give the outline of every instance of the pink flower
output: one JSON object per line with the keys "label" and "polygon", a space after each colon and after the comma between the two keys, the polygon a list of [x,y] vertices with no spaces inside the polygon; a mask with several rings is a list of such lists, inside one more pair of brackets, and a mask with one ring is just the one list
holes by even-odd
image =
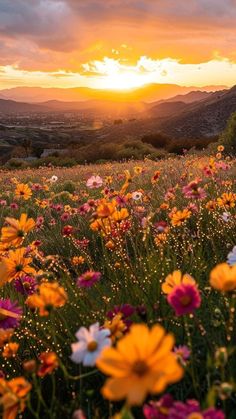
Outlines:
{"label": "pink flower", "polygon": [[91,176],[88,180],[87,179],[86,186],[91,189],[98,188],[99,188],[103,185],[103,181],[101,177],[99,176]]}
{"label": "pink flower", "polygon": [[87,271],[78,278],[76,283],[78,287],[90,287],[95,283],[100,280],[101,276],[101,272]]}
{"label": "pink flower", "polygon": [[10,206],[11,209],[17,210],[18,208],[18,204],[16,203],[11,203]]}
{"label": "pink flower", "polygon": [[182,191],[184,195],[186,198],[199,199],[203,199],[206,197],[206,193],[204,189],[198,186],[201,180],[202,179],[197,179],[193,181],[192,181],[187,185],[182,188]]}
{"label": "pink flower", "polygon": [[186,345],[178,345],[180,346],[175,346],[173,351],[182,365],[186,365],[186,360],[187,362],[190,357],[191,351],[189,349]]}
{"label": "pink flower", "polygon": [[70,218],[70,214],[67,212],[66,212],[62,214],[60,218],[61,218],[62,221],[66,221]]}
{"label": "pink flower", "polygon": [[177,316],[193,313],[195,309],[199,308],[201,303],[201,299],[199,291],[196,284],[180,284],[182,285],[175,286],[173,290],[167,297],[168,302],[172,307],[174,309]]}

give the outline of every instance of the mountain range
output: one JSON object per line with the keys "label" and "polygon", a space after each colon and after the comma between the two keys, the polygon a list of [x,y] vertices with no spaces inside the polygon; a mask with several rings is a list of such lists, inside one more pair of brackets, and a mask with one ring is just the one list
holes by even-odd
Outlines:
{"label": "mountain range", "polygon": [[[135,117],[135,124],[124,123],[121,127],[114,127],[112,133],[113,137],[135,135],[139,136],[148,132],[154,132],[161,131],[173,137],[180,138],[202,138],[216,135],[223,130],[230,115],[236,111],[236,86],[229,89],[224,88],[216,91],[209,90],[217,87],[210,86],[202,90],[193,89],[175,85],[150,85],[126,92],[96,91],[87,88],[67,89],[50,89],[21,87],[0,91],[0,113],[4,114],[25,113],[37,113],[77,111],[89,115],[106,117],[106,115],[116,117]],[[24,102],[18,101],[24,96]],[[70,101],[61,100],[70,97]],[[41,101],[47,99],[50,95],[52,99]],[[110,134],[105,132],[104,137]],[[98,93],[99,97],[94,98]]]}

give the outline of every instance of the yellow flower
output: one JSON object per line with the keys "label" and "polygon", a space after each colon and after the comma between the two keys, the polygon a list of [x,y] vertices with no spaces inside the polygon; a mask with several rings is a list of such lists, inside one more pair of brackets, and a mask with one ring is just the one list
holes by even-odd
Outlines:
{"label": "yellow flower", "polygon": [[25,213],[21,214],[19,221],[18,219],[8,217],[4,220],[10,225],[7,227],[3,227],[1,230],[1,237],[0,241],[5,244],[8,244],[12,246],[17,247],[21,245],[24,239],[28,232],[34,228],[35,224],[34,220],[31,218],[27,219],[27,215]]}
{"label": "yellow flower", "polygon": [[220,291],[224,292],[228,292],[232,291],[236,289],[236,265],[230,267],[227,263],[223,263],[218,265],[211,271],[210,276],[210,283],[212,287]]}
{"label": "yellow flower", "polygon": [[183,224],[191,215],[191,211],[187,210],[189,209],[185,209],[182,211],[178,211],[174,212],[171,216],[171,224],[174,226],[179,226]]}
{"label": "yellow flower", "polygon": [[224,146],[223,145],[219,145],[217,148],[218,153],[219,152],[223,152],[224,150]]}
{"label": "yellow flower", "polygon": [[113,342],[122,337],[127,328],[126,324],[123,322],[122,318],[122,314],[117,314],[110,320],[106,320],[103,325],[105,329],[109,329],[110,331],[110,337],[112,341]]}
{"label": "yellow flower", "polygon": [[180,270],[175,270],[173,273],[168,275],[162,285],[162,291],[166,294],[168,294],[172,292],[175,286],[177,286],[183,284],[196,284],[195,280],[188,274],[182,274]]}
{"label": "yellow flower", "polygon": [[138,175],[142,173],[143,172],[143,168],[139,166],[135,166],[134,169],[134,173]]}
{"label": "yellow flower", "polygon": [[63,287],[56,282],[52,283],[44,282],[38,286],[38,294],[32,294],[27,298],[26,303],[30,308],[38,308],[40,316],[48,316],[50,309],[55,308],[59,308],[65,305],[68,299],[67,294]]}
{"label": "yellow flower", "polygon": [[31,195],[32,197],[32,192],[28,185],[27,184],[19,183],[21,184],[17,184],[15,191],[15,196],[18,198],[22,198],[26,200],[30,199]]}
{"label": "yellow flower", "polygon": [[127,218],[128,218],[129,214],[127,209],[125,208],[123,208],[120,210],[115,211],[112,215],[112,219],[117,222],[119,222]]}
{"label": "yellow flower", "polygon": [[0,379],[0,404],[3,408],[3,419],[15,419],[18,413],[19,412],[23,412],[25,408],[26,398],[31,389],[31,384],[27,381],[26,381],[24,377],[18,377],[8,381],[4,379]]}
{"label": "yellow flower", "polygon": [[18,277],[20,277],[26,274],[35,274],[35,269],[29,266],[33,259],[29,257],[25,257],[26,248],[20,248],[18,249],[9,251],[8,256],[2,258],[0,265],[0,286],[7,282],[9,282]]}
{"label": "yellow flower", "polygon": [[217,199],[217,202],[220,207],[231,208],[233,208],[235,205],[236,198],[236,194],[235,194],[231,192],[229,193],[223,193],[220,198]]}
{"label": "yellow flower", "polygon": [[132,325],[129,333],[119,340],[116,348],[105,348],[98,359],[97,364],[98,368],[104,373],[113,376],[106,381],[102,391],[103,396],[110,400],[121,400],[126,398],[128,405],[141,405],[144,401],[148,393],[162,393],[168,385],[179,381],[183,375],[183,370],[172,351],[174,344],[174,337],[170,334],[165,334],[165,330],[159,325],[155,325],[149,330],[146,325],[137,325]]}
{"label": "yellow flower", "polygon": [[8,342],[3,349],[2,356],[5,358],[10,358],[15,356],[19,348],[19,344],[15,342]]}

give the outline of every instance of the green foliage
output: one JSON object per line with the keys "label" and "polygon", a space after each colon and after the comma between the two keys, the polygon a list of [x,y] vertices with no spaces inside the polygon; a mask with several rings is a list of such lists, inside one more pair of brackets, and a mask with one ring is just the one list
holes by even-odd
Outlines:
{"label": "green foliage", "polygon": [[227,123],[227,125],[223,133],[221,134],[219,142],[224,145],[227,151],[230,152],[236,153],[236,112],[232,114]]}

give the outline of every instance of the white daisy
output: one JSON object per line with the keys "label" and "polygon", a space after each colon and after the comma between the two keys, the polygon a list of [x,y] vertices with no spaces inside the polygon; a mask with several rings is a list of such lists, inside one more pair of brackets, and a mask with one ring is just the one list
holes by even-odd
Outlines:
{"label": "white daisy", "polygon": [[76,363],[81,363],[85,366],[94,366],[97,359],[104,347],[111,346],[111,339],[109,338],[110,332],[108,329],[100,329],[99,323],[95,323],[88,328],[82,327],[77,331],[76,336],[78,342],[71,344],[72,352],[73,352],[71,356],[72,361]]}
{"label": "white daisy", "polygon": [[236,265],[236,246],[234,246],[232,250],[228,255],[227,257],[227,261],[230,266]]}

